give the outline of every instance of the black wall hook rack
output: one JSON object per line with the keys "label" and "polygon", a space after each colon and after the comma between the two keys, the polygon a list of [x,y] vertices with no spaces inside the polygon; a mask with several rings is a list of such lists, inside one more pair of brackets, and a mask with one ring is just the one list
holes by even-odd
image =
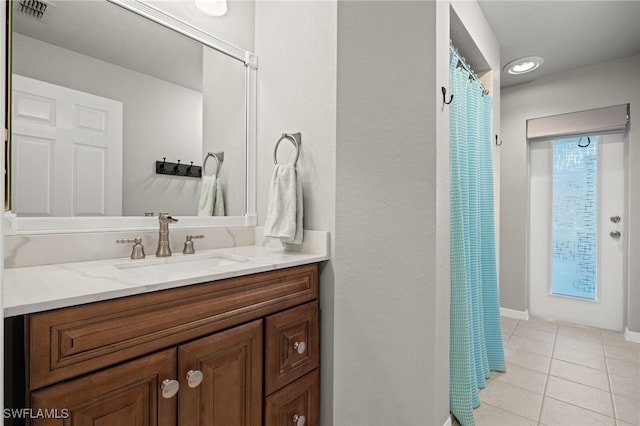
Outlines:
{"label": "black wall hook rack", "polygon": [[202,167],[194,165],[192,161],[188,164],[182,164],[179,159],[177,163],[171,162],[167,162],[164,156],[162,161],[156,161],[155,166],[156,174],[161,174],[165,175],[187,177],[198,178],[202,178]]}

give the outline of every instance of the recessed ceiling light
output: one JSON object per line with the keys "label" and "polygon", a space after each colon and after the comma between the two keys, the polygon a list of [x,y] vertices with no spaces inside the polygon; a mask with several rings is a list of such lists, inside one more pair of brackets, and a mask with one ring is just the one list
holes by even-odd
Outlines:
{"label": "recessed ceiling light", "polygon": [[537,56],[529,56],[514,60],[505,65],[503,69],[507,73],[516,75],[530,72],[536,69],[544,63],[544,58]]}

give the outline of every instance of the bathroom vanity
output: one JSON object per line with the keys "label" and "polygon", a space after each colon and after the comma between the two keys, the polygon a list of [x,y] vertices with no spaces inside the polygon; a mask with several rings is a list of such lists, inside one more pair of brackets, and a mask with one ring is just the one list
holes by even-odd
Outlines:
{"label": "bathroom vanity", "polygon": [[[72,416],[74,424],[164,425],[313,425],[318,423],[319,399],[319,339],[318,266],[327,254],[290,252],[259,246],[248,246],[200,251],[195,257],[177,255],[168,259],[149,258],[141,260],[117,259],[6,269],[9,299],[5,304],[5,325],[12,348],[5,371],[11,371],[9,387],[5,388],[12,408],[29,407],[31,416],[55,417],[31,419],[31,424],[63,424]],[[49,280],[52,287],[42,286],[41,298],[61,281],[64,276],[69,287],[60,284],[58,299],[43,303],[34,293],[32,305],[11,296],[14,285],[22,285],[24,294]],[[71,296],[71,287],[82,283],[86,294]],[[91,293],[91,287],[99,283],[103,291]]]}

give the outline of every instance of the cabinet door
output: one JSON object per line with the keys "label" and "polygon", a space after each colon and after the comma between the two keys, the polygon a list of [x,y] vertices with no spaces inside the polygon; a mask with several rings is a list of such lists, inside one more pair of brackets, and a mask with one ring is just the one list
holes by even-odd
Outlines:
{"label": "cabinet door", "polygon": [[267,398],[265,410],[265,426],[317,426],[319,421],[319,374],[317,369],[311,373],[271,395]]}
{"label": "cabinet door", "polygon": [[163,398],[161,389],[163,381],[176,378],[176,349],[169,349],[81,378],[42,389],[31,394],[32,414],[32,425],[53,425],[100,426],[113,425],[124,426],[175,425],[177,417],[177,397]]}
{"label": "cabinet door", "polygon": [[268,317],[265,326],[265,359],[266,394],[267,395],[301,377],[319,366],[319,337],[318,302],[314,302],[296,307]]}
{"label": "cabinet door", "polygon": [[[262,319],[197,340],[178,347],[178,374],[180,378],[179,407],[179,426],[186,426],[258,426],[262,423]],[[200,376],[203,380],[198,384]],[[190,376],[192,383],[188,384]]]}

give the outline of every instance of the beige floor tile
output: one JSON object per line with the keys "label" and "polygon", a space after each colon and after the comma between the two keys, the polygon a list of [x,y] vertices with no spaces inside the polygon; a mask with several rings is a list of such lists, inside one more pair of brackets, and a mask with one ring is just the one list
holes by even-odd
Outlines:
{"label": "beige floor tile", "polygon": [[557,359],[553,359],[551,364],[550,375],[597,388],[609,392],[610,390],[608,378],[606,372],[602,370],[594,369],[580,365],[571,363]]}
{"label": "beige floor tile", "polygon": [[[638,426],[633,424],[625,422],[619,419],[616,419],[616,425],[619,426]],[[540,426],[542,426],[541,424]]]}
{"label": "beige floor tile", "polygon": [[640,405],[637,400],[614,394],[613,396],[615,408],[615,414],[616,418],[635,425],[640,425]]}
{"label": "beige floor tile", "polygon": [[506,345],[505,348],[505,359],[508,364],[513,364],[540,372],[544,373],[548,373],[552,359],[549,357],[533,353],[517,348]]}
{"label": "beige floor tile", "polygon": [[544,331],[537,329],[524,326],[520,323],[513,332],[513,336],[518,336],[537,341],[553,344],[556,338],[556,332],[550,332]]}
{"label": "beige floor tile", "polygon": [[528,320],[519,322],[519,325],[547,332],[556,333],[558,329],[558,324],[556,321],[544,319],[543,318],[531,316]]}
{"label": "beige floor tile", "polygon": [[548,382],[545,396],[559,400],[587,409],[598,412],[607,416],[613,417],[613,409],[611,401],[610,393],[588,386],[552,376],[550,376]]}
{"label": "beige floor tile", "polygon": [[600,330],[592,327],[577,325],[576,324],[560,323],[558,327],[558,335],[564,335],[591,341],[601,342],[602,340]]}
{"label": "beige floor tile", "polygon": [[546,397],[543,402],[542,411],[540,421],[543,424],[551,426],[605,426],[615,426],[615,420],[611,417],[561,401],[552,398]]}
{"label": "beige floor tile", "polygon": [[509,334],[515,329],[518,324],[519,320],[507,317],[501,317],[501,322],[502,332],[505,333],[509,333]]}
{"label": "beige floor tile", "polygon": [[640,365],[639,365],[625,361],[612,358],[607,358],[607,367],[610,374],[631,378],[635,380],[640,380]]}
{"label": "beige floor tile", "polygon": [[486,403],[510,412],[534,421],[538,420],[540,409],[542,402],[542,395],[499,381],[491,381],[486,388],[480,391],[480,398],[483,403]]}
{"label": "beige floor tile", "polygon": [[553,343],[548,343],[536,341],[520,336],[512,335],[506,345],[512,347],[541,355],[550,357],[553,351]]}
{"label": "beige floor tile", "polygon": [[553,352],[553,358],[576,364],[582,365],[588,367],[605,371],[606,369],[604,357],[603,355],[596,354],[577,349],[572,348],[565,346],[556,346]]}
{"label": "beige floor tile", "polygon": [[636,351],[640,346],[640,342],[635,342],[626,340],[623,332],[617,332],[609,330],[601,330],[602,339],[605,344],[609,344],[622,346],[626,346],[630,348],[636,348]]}
{"label": "beige floor tile", "polygon": [[613,393],[624,396],[634,399],[638,400],[640,406],[640,379],[636,378],[636,379],[629,377],[618,376],[611,373],[610,377],[611,385]]}
{"label": "beige floor tile", "polygon": [[531,420],[494,406],[487,403],[481,403],[480,407],[474,410],[474,418],[476,426],[521,426],[536,426],[536,421]]}
{"label": "beige floor tile", "polygon": [[603,341],[618,342],[625,342],[624,332],[615,331],[611,330],[601,329],[601,334]]}
{"label": "beige floor tile", "polygon": [[636,350],[630,349],[620,346],[614,346],[607,345],[605,348],[605,356],[608,358],[612,358],[625,361],[636,364],[640,364],[640,347]]}
{"label": "beige floor tile", "polygon": [[556,341],[556,346],[571,347],[569,348],[577,349],[583,351],[597,354],[602,355],[604,354],[604,348],[603,343],[591,340],[586,340],[566,335],[558,334]]}
{"label": "beige floor tile", "polygon": [[507,363],[507,373],[497,373],[493,376],[494,380],[501,381],[536,393],[543,394],[546,385],[547,375],[543,373],[514,364]]}

